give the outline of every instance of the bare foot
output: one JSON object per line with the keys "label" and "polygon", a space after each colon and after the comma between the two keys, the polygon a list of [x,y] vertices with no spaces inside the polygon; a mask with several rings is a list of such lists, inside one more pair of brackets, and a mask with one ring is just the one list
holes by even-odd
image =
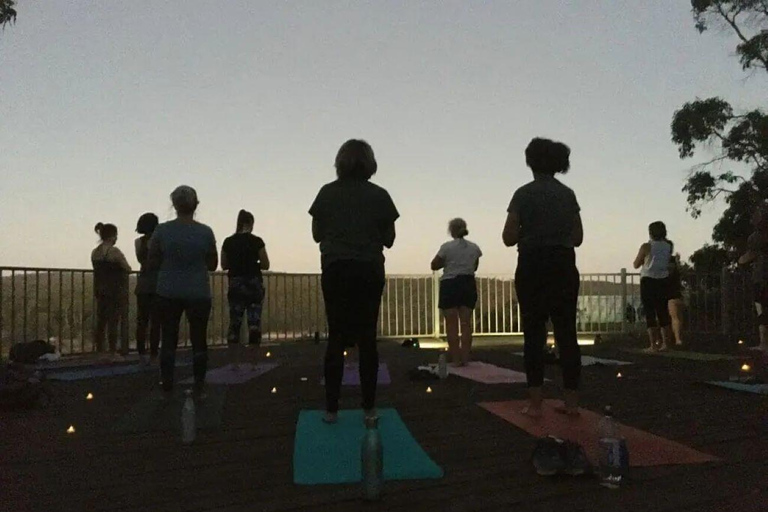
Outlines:
{"label": "bare foot", "polygon": [[522,409],[521,412],[524,415],[533,418],[537,418],[541,417],[542,413],[542,409],[540,404],[536,406],[529,404]]}
{"label": "bare foot", "polygon": [[328,412],[327,410],[322,419],[323,422],[327,424],[333,424],[337,423],[338,419],[338,414],[333,412]]}
{"label": "bare foot", "polygon": [[580,416],[580,412],[578,408],[579,407],[567,406],[565,404],[554,407],[555,411],[561,414],[572,417],[576,417]]}

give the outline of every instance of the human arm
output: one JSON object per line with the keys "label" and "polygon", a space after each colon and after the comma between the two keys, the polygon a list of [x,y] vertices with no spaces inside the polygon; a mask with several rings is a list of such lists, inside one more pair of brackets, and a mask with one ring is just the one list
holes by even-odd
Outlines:
{"label": "human arm", "polygon": [[268,254],[266,248],[262,247],[259,251],[259,262],[261,270],[269,270],[270,266],[270,262]]}
{"label": "human arm", "polygon": [[509,210],[502,235],[503,244],[507,247],[512,247],[518,244],[520,227],[519,222],[519,216],[515,210]]}
{"label": "human arm", "polygon": [[221,266],[222,270],[226,271],[230,268],[227,256],[227,252],[226,247],[227,246],[226,241],[225,242],[222,247],[220,259]]}
{"label": "human arm", "polygon": [[575,216],[574,223],[571,233],[571,240],[574,247],[578,247],[582,246],[584,233],[583,232],[583,226],[581,218],[580,213],[577,212]]}
{"label": "human arm", "polygon": [[432,271],[437,271],[445,267],[445,262],[443,258],[440,254],[437,254],[433,259],[430,266]]}
{"label": "human arm", "polygon": [[116,247],[112,247],[106,254],[105,259],[113,263],[117,263],[124,271],[129,272],[132,270],[130,265],[124,255],[120,249]]}
{"label": "human arm", "polygon": [[650,243],[643,243],[640,247],[637,255],[633,263],[633,267],[636,269],[640,268],[644,263],[646,259],[650,252]]}
{"label": "human arm", "polygon": [[218,256],[218,252],[216,247],[215,237],[211,229],[210,232],[210,239],[205,259],[207,268],[209,272],[213,272],[217,269],[219,260]]}

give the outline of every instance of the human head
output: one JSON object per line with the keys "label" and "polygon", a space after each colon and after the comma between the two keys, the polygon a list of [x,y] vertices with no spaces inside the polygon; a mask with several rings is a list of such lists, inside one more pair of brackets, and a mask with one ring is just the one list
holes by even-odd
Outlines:
{"label": "human head", "polygon": [[237,221],[236,232],[249,232],[252,230],[254,223],[254,216],[249,212],[243,209],[241,209],[238,214]]}
{"label": "human head", "polygon": [[136,232],[143,235],[151,235],[159,223],[159,219],[154,213],[148,212],[140,216],[137,223]]}
{"label": "human head", "polygon": [[468,235],[467,225],[465,220],[461,218],[455,218],[450,220],[448,226],[448,231],[450,235],[454,238],[462,238]]}
{"label": "human head", "polygon": [[115,242],[117,239],[117,229],[115,225],[107,223],[105,224],[100,222],[95,225],[94,231],[99,235],[101,242]]}
{"label": "human head", "polygon": [[192,215],[196,210],[199,203],[195,189],[189,186],[181,185],[174,190],[170,196],[174,208],[179,215]]}
{"label": "human head", "polygon": [[547,139],[538,137],[531,140],[525,151],[526,163],[533,172],[551,175],[559,173],[565,173],[569,170],[570,166],[569,158],[570,154],[570,148],[565,144]]}
{"label": "human head", "polygon": [[366,141],[357,139],[350,139],[341,146],[334,161],[338,179],[347,179],[368,180],[377,172],[377,165],[372,147]]}
{"label": "human head", "polygon": [[655,241],[664,240],[667,236],[667,232],[665,224],[661,221],[655,221],[649,225],[648,229],[650,238]]}

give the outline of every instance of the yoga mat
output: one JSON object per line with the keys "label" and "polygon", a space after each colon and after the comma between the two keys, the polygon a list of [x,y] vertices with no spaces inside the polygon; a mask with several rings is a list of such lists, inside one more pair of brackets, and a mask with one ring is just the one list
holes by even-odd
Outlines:
{"label": "yoga mat", "polygon": [[[234,384],[242,384],[267,372],[279,366],[277,363],[259,363],[255,365],[248,363],[239,363],[237,368],[232,364],[209,370],[206,374],[206,383],[227,385]],[[190,384],[194,382],[194,378],[191,377],[181,382],[181,384]]]}
{"label": "yoga mat", "polygon": [[54,361],[38,361],[35,365],[35,369],[45,371],[75,369],[95,367],[106,367],[128,365],[136,364],[140,359],[136,356],[127,356],[124,361],[113,361],[95,356],[85,357],[64,358]]}
{"label": "yoga mat", "polygon": [[748,384],[736,382],[722,381],[708,381],[706,384],[732,390],[762,395],[768,395],[768,384]]}
{"label": "yoga mat", "polygon": [[[48,380],[61,381],[74,381],[95,378],[111,377],[125,375],[152,372],[159,372],[159,368],[155,366],[135,364],[129,364],[127,365],[119,365],[92,367],[86,367],[68,371],[58,371],[47,374],[46,377]],[[176,368],[191,366],[192,363],[187,361],[176,361]]]}
{"label": "yoga mat", "polygon": [[[347,386],[360,386],[359,367],[359,363],[353,363],[349,364],[345,364],[342,381],[342,385]],[[391,378],[386,363],[379,363],[377,378],[377,385],[387,385],[391,384]],[[321,380],[321,385],[325,385],[325,379],[324,376]]]}
{"label": "yoga mat", "polygon": [[455,375],[482,383],[487,384],[527,383],[526,373],[520,372],[477,361],[473,361],[462,367],[449,366],[448,370],[450,374]]}
{"label": "yoga mat", "polygon": [[[361,461],[361,444],[365,429],[362,410],[339,410],[338,423],[329,425],[322,422],[324,411],[314,410],[302,410],[297,423],[293,461],[294,483],[308,485],[349,483],[360,482],[362,478]],[[383,473],[386,480],[435,479],[443,477],[443,471],[424,451],[410,433],[395,409],[379,409],[379,427],[383,448]]]}
{"label": "yoga mat", "polygon": [[641,349],[620,349],[626,352],[643,355],[658,356],[676,359],[683,359],[695,361],[717,361],[741,359],[737,356],[722,354],[715,354],[692,352],[673,350],[651,352],[647,352]]}
{"label": "yoga mat", "polygon": [[[581,355],[581,362],[582,366],[591,366],[595,365],[608,366],[616,366],[631,365],[635,363],[623,361],[601,358],[596,357],[587,355]],[[524,357],[524,352],[518,352],[513,355]]]}
{"label": "yoga mat", "polygon": [[[185,395],[182,388],[177,388],[172,396],[164,399],[160,389],[144,397],[131,408],[114,426],[114,430],[119,433],[139,433],[143,432],[172,431],[181,432],[181,412],[185,399]],[[207,396],[200,402],[196,403],[195,416],[197,429],[216,429],[221,427],[223,410],[226,396],[226,387],[211,387],[206,390]]]}
{"label": "yoga mat", "polygon": [[[570,417],[555,411],[554,406],[560,402],[552,400],[545,400],[542,417],[532,419],[520,412],[528,403],[522,400],[500,402],[485,402],[478,405],[532,435],[538,437],[552,435],[579,443],[585,450],[591,462],[597,463],[599,459],[598,438],[598,424],[603,416],[581,408],[579,417]],[[715,461],[720,459],[675,442],[622,424],[619,431],[626,439],[630,455],[630,465],[634,467],[644,467],[666,465],[693,464]]]}

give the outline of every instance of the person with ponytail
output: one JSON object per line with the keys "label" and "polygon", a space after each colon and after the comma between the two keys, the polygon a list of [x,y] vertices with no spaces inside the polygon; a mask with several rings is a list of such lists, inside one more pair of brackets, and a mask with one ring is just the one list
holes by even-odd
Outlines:
{"label": "person with ponytail", "polygon": [[240,343],[240,331],[244,314],[246,314],[249,331],[248,344],[252,346],[259,346],[262,337],[261,322],[262,306],[265,294],[262,275],[262,271],[269,269],[270,263],[264,241],[252,233],[254,226],[254,216],[246,210],[240,210],[237,218],[236,232],[224,241],[221,252],[221,268],[229,272],[228,300],[230,313],[228,344],[233,345]]}
{"label": "person with ponytail", "polygon": [[[116,225],[99,223],[95,227],[95,232],[99,235],[100,241],[98,245],[91,253],[91,260],[94,271],[94,293],[96,301],[96,329],[94,335],[94,350],[101,353],[105,351],[104,342],[105,334],[108,339],[109,349],[113,360],[117,361],[122,360],[128,351],[128,278],[131,268],[121,250],[115,246],[118,235]],[[118,332],[120,339],[120,345],[118,353]]]}
{"label": "person with ponytail", "polygon": [[[150,270],[147,265],[149,242],[159,222],[158,217],[152,213],[144,213],[138,220],[136,230],[141,236],[135,240],[135,252],[140,265],[140,270],[135,289],[135,293],[137,300],[137,315],[136,338],[137,350],[144,363],[153,363],[157,360],[159,349],[161,325],[155,306],[156,300],[157,270]],[[146,358],[146,341],[149,332],[149,359]]]}
{"label": "person with ponytail", "polygon": [[577,339],[577,307],[580,277],[576,264],[575,249],[583,242],[583,229],[578,201],[574,192],[554,177],[570,169],[570,149],[565,144],[542,138],[534,138],[525,149],[526,163],[533,173],[533,180],[515,191],[507,210],[507,219],[501,236],[506,247],[518,246],[518,257],[515,278],[515,287],[521,312],[524,335],[524,357],[529,397],[529,402],[522,412],[530,416],[540,416],[542,412],[545,350],[548,335],[547,322],[551,320],[558,350],[563,383],[563,405],[555,408],[559,412],[574,416],[579,414],[578,399],[581,371],[581,354]]}
{"label": "person with ponytail", "polygon": [[181,317],[185,314],[189,325],[189,333],[193,356],[194,396],[199,399],[203,398],[208,359],[207,348],[207,331],[212,303],[209,272],[215,271],[218,266],[218,255],[214,233],[210,227],[195,220],[195,214],[199,205],[198,197],[194,188],[182,184],[172,192],[170,198],[177,215],[176,219],[160,224],[155,230],[149,244],[148,269],[158,271],[157,284],[157,307],[161,320],[161,334],[160,365],[163,391],[170,395],[174,385],[175,362]]}
{"label": "person with ponytail", "polygon": [[[472,314],[478,298],[475,277],[482,252],[478,245],[465,239],[468,234],[466,222],[459,217],[449,221],[448,230],[452,240],[443,244],[431,263],[431,270],[436,271],[443,269],[443,274],[440,280],[439,299],[439,308],[443,311],[446,322],[446,333],[451,361],[458,366],[464,366],[469,362],[472,340]],[[462,333],[459,338],[459,327]]]}
{"label": "person with ponytail", "polygon": [[650,345],[647,351],[667,350],[674,342],[669,311],[670,289],[670,271],[674,252],[673,245],[667,238],[667,230],[665,224],[659,220],[649,225],[648,230],[650,240],[642,244],[633,263],[635,269],[641,269],[641,277],[640,284],[641,300],[645,313]]}

